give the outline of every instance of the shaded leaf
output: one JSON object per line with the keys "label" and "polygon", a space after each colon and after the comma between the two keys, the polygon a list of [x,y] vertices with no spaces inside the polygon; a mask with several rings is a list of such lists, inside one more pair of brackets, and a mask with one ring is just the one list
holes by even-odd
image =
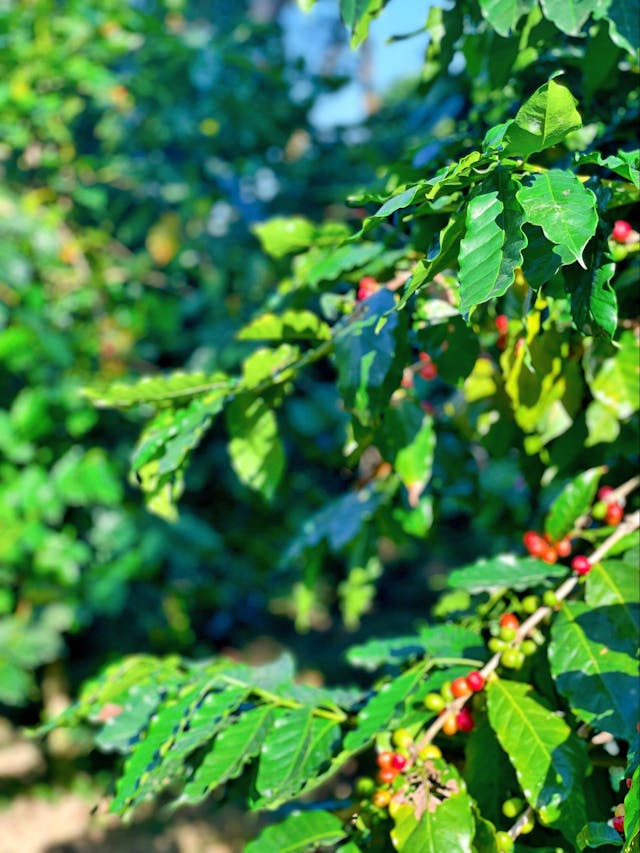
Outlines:
{"label": "shaded leaf", "polygon": [[603,822],[588,822],[580,831],[576,840],[580,850],[587,848],[594,848],[611,845],[616,846],[622,846],[622,839],[619,833],[608,824]]}
{"label": "shaded leaf", "polygon": [[568,701],[575,715],[601,730],[610,732],[616,737],[630,740],[635,730],[639,695],[638,690],[637,641],[626,633],[626,608],[615,606],[593,608],[581,602],[563,602],[560,612],[552,625],[552,640],[548,649],[551,671],[559,691]]}
{"label": "shaded leaf", "polygon": [[366,38],[371,20],[377,16],[388,0],[340,0],[340,11],[342,19],[352,33],[351,42],[351,46],[355,48]]}
{"label": "shaded leaf", "polygon": [[331,338],[331,331],[329,326],[311,311],[290,309],[279,315],[272,313],[261,314],[240,330],[238,334],[238,340],[326,340]]}
{"label": "shaded leaf", "polygon": [[482,558],[471,565],[451,572],[448,578],[448,586],[455,588],[462,588],[472,592],[490,591],[502,588],[520,590],[538,585],[549,579],[566,576],[566,567],[556,564],[548,564],[532,557],[517,557],[511,554],[504,554],[491,558]]}

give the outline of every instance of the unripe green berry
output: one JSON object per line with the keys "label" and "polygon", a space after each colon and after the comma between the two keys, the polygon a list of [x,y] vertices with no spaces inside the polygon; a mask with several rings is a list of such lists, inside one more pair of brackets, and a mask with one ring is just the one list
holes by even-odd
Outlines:
{"label": "unripe green berry", "polygon": [[444,709],[446,703],[442,696],[438,693],[429,693],[424,697],[423,703],[427,709],[437,713]]}
{"label": "unripe green berry", "polygon": [[592,515],[594,519],[598,520],[602,520],[606,517],[608,506],[607,501],[600,500],[593,505],[592,511]]}
{"label": "unripe green berry", "polygon": [[524,807],[524,801],[518,797],[514,797],[505,801],[502,805],[502,812],[505,817],[512,819],[518,816],[522,811]]}
{"label": "unripe green berry", "polygon": [[532,595],[528,595],[523,599],[521,603],[523,611],[529,615],[534,613],[538,609],[539,605],[539,600],[538,596]]}
{"label": "unripe green berry", "polygon": [[516,630],[511,627],[508,626],[500,628],[499,638],[505,642],[508,643],[514,640],[516,636]]}
{"label": "unripe green berry", "polygon": [[392,736],[392,742],[397,746],[404,749],[408,749],[413,743],[413,737],[407,729],[397,729]]}
{"label": "unripe green berry", "polygon": [[367,797],[372,794],[376,787],[375,781],[369,777],[359,777],[356,782],[355,789],[357,794],[362,797]]}
{"label": "unripe green berry", "polygon": [[551,590],[546,590],[543,595],[543,601],[544,605],[549,607],[554,608],[558,605],[558,600],[555,591]]}
{"label": "unripe green berry", "polygon": [[618,262],[623,261],[627,257],[628,251],[625,245],[615,243],[617,244],[610,244],[609,249],[614,261]]}
{"label": "unripe green berry", "polygon": [[519,831],[521,835],[525,835],[531,833],[535,827],[535,820],[533,816],[530,816],[528,820],[520,827]]}
{"label": "unripe green berry", "polygon": [[447,681],[442,686],[440,691],[442,696],[446,703],[453,701],[454,695],[451,688],[451,682]]}
{"label": "unripe green berry", "polygon": [[536,644],[533,640],[528,639],[523,641],[520,645],[520,650],[526,657],[530,657],[536,653],[538,648]]}
{"label": "unripe green berry", "polygon": [[492,637],[488,642],[488,647],[491,652],[495,653],[502,652],[506,647],[506,643],[502,640],[496,637]]}
{"label": "unripe green berry", "polygon": [[500,853],[512,853],[514,846],[514,841],[508,833],[503,831],[498,831],[495,836],[496,847]]}
{"label": "unripe green berry", "polygon": [[506,648],[501,656],[501,664],[507,668],[516,670],[520,668],[524,660],[524,656],[520,650],[516,648]]}

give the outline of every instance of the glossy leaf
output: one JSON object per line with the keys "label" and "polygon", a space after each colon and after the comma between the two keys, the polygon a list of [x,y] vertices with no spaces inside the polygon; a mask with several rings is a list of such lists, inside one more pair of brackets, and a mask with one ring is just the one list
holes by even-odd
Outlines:
{"label": "glossy leaf", "polygon": [[264,251],[277,259],[290,253],[298,251],[311,245],[315,235],[315,228],[312,222],[302,217],[275,217],[265,222],[254,225],[253,230],[261,244]]}
{"label": "glossy leaf", "polygon": [[331,328],[310,310],[286,310],[281,316],[270,312],[257,317],[239,331],[238,336],[239,340],[327,340],[331,338]]}
{"label": "glossy leaf", "polygon": [[464,568],[453,570],[448,576],[448,586],[455,588],[462,588],[474,593],[504,588],[523,589],[535,586],[549,579],[563,577],[566,573],[566,567],[556,564],[549,564],[537,559],[528,557],[517,557],[511,554],[503,554],[490,559],[483,558]]}
{"label": "glossy leaf", "polygon": [[529,804],[538,812],[542,821],[559,829],[571,843],[586,821],[583,781],[588,762],[585,744],[578,739],[566,722],[540,702],[529,685],[498,679],[488,684],[487,695],[489,720],[514,768],[522,791]]}
{"label": "glossy leaf", "polygon": [[368,670],[374,670],[385,664],[400,665],[419,655],[437,659],[442,658],[469,657],[483,654],[483,647],[474,631],[455,625],[441,624],[437,626],[424,628],[415,636],[404,636],[385,639],[372,639],[365,643],[350,647],[346,656],[350,664]]}
{"label": "glossy leaf", "polygon": [[620,835],[613,827],[606,823],[589,822],[580,831],[576,839],[579,850],[589,849],[612,845],[618,847],[622,847],[622,839]]}
{"label": "glossy leaf", "polygon": [[219,733],[190,780],[186,784],[179,801],[181,803],[197,804],[205,799],[214,788],[239,775],[246,764],[257,755],[273,724],[273,708],[264,704],[247,711]]}
{"label": "glossy leaf", "polygon": [[567,699],[575,715],[600,730],[611,732],[615,737],[630,740],[635,730],[639,694],[638,687],[637,642],[626,634],[626,608],[612,606],[592,608],[580,602],[564,602],[552,626],[552,641],[549,648],[551,671],[559,691]]}
{"label": "glossy leaf", "polygon": [[594,262],[586,270],[580,269],[569,278],[572,287],[571,302],[572,317],[578,329],[586,333],[602,330],[611,338],[615,333],[618,321],[618,303],[615,290],[611,283],[616,270],[616,265],[612,262],[604,262],[599,265]]}
{"label": "glossy leaf", "polygon": [[352,47],[356,47],[366,38],[371,20],[377,16],[388,0],[340,0],[340,10],[342,19],[352,33],[351,42]]}
{"label": "glossy leaf", "polygon": [[619,348],[611,357],[604,359],[594,377],[587,376],[590,390],[594,398],[611,411],[620,419],[627,419],[640,408],[640,367],[638,357],[639,345],[632,332],[624,332],[618,340]]}
{"label": "glossy leaf", "polygon": [[588,189],[570,172],[554,169],[542,174],[535,175],[517,192],[517,199],[524,209],[527,220],[541,228],[548,239],[566,249],[574,259],[584,267],[583,254],[586,244],[595,233],[598,220],[596,212],[596,202],[594,194]]}
{"label": "glossy leaf", "polygon": [[626,50],[636,58],[640,47],[640,35],[637,24],[640,14],[640,2],[636,0],[612,0],[607,13],[607,17],[611,23],[611,39],[618,46]]}
{"label": "glossy leaf", "polygon": [[576,521],[589,510],[596,494],[600,478],[604,472],[603,468],[599,467],[590,469],[580,474],[564,487],[562,491],[554,501],[545,520],[544,529],[554,541],[558,541],[571,532]]}
{"label": "glossy leaf", "polygon": [[115,383],[104,388],[94,387],[87,387],[84,392],[96,406],[125,408],[145,403],[157,404],[170,403],[177,400],[184,401],[207,392],[217,394],[230,391],[233,382],[224,374],[186,373],[178,371],[170,375],[162,377],[151,376],[142,378],[135,384]]}
{"label": "glossy leaf", "polygon": [[561,30],[570,35],[576,35],[580,34],[585,23],[591,14],[595,12],[600,13],[605,10],[608,4],[602,0],[540,0],[545,17],[551,21]]}
{"label": "glossy leaf", "polygon": [[483,181],[479,194],[472,198],[467,207],[465,235],[460,244],[459,266],[460,288],[460,311],[465,314],[474,306],[505,293],[513,282],[516,268],[522,266],[522,251],[526,243],[522,229],[523,219],[522,209],[516,198],[516,186],[505,169],[499,167]]}
{"label": "glossy leaf", "polygon": [[507,37],[514,31],[521,17],[529,12],[533,5],[533,0],[480,0],[480,6],[483,16],[493,28],[500,36]]}
{"label": "glossy leaf", "polygon": [[633,151],[619,151],[617,155],[610,155],[605,157],[598,151],[581,154],[576,157],[576,165],[580,166],[590,164],[595,164],[610,170],[633,183],[636,188],[640,189],[640,168],[637,166],[640,161],[640,151],[636,149]]}
{"label": "glossy leaf", "polygon": [[582,126],[582,119],[576,109],[576,100],[568,89],[552,79],[537,90],[518,111],[515,118],[506,131],[502,147],[503,156],[518,156],[527,158],[532,154],[558,144],[565,138],[568,133]]}
{"label": "glossy leaf", "polygon": [[616,619],[622,634],[631,637],[638,631],[640,595],[640,590],[638,586],[637,567],[632,561],[622,560],[608,560],[594,564],[586,578],[585,589],[585,599],[588,605],[593,608],[608,606],[616,607]]}
{"label": "glossy leaf", "polygon": [[263,830],[258,837],[245,846],[245,853],[307,853],[320,847],[334,844],[345,838],[347,834],[342,822],[332,813],[325,811],[306,811],[304,812],[294,812],[282,821]]}
{"label": "glossy leaf", "polygon": [[409,671],[395,679],[382,685],[378,691],[358,714],[356,727],[345,736],[344,743],[344,749],[348,751],[356,751],[370,743],[377,733],[384,731],[391,725],[396,716],[400,714],[405,703],[416,689],[423,677],[423,670],[419,668]]}

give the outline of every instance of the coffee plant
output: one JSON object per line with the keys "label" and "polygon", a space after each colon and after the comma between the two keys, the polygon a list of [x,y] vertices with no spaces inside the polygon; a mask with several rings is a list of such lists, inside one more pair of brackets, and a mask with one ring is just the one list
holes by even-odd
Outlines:
{"label": "coffee plant", "polygon": [[[151,512],[174,523],[194,465],[205,457],[210,436],[223,434],[234,483],[228,494],[278,525],[279,538],[269,552],[273,577],[292,577],[288,607],[299,629],[310,629],[321,612],[335,606],[349,629],[365,623],[380,583],[402,556],[427,553],[440,528],[485,548],[449,575],[426,621],[392,636],[368,636],[345,651],[355,675],[349,684],[309,683],[287,652],[268,664],[250,665],[233,656],[132,655],[113,661],[83,686],[77,702],[40,730],[63,726],[93,731],[96,749],[123,755],[110,806],[125,817],[152,798],[178,806],[226,796],[275,815],[246,853],[314,850],[491,853],[640,848],[638,690],[638,487],[639,329],[637,312],[639,163],[636,142],[638,49],[637,2],[467,1],[425,10],[429,42],[417,92],[428,108],[425,133],[408,136],[404,152],[369,187],[353,187],[348,199],[358,219],[284,215],[254,223],[253,232],[281,276],[261,305],[237,330],[232,365],[89,383],[83,393],[99,408],[120,409],[145,422],[131,457],[131,471]],[[385,2],[341,0],[341,12],[356,48]],[[313,478],[326,468],[342,472],[316,486]],[[455,122],[438,114],[438,104],[448,98]],[[382,118],[372,118],[372,133],[385,133]],[[247,511],[245,537],[253,536]]]}

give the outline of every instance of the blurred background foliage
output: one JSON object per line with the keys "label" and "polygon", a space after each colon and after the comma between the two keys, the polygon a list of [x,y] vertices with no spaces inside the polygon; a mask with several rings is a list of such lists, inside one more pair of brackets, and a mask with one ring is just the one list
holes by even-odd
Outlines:
{"label": "blurred background foliage", "polygon": [[[253,347],[234,336],[259,307],[277,303],[290,271],[286,259],[263,252],[255,225],[275,215],[300,214],[315,222],[330,220],[327,235],[354,229],[380,195],[475,148],[489,126],[512,114],[562,61],[567,84],[580,101],[586,123],[574,140],[577,150],[596,140],[605,154],[634,139],[638,92],[624,82],[630,66],[606,19],[592,26],[587,39],[562,38],[546,19],[531,25],[519,55],[478,16],[466,16],[431,41],[414,80],[399,82],[380,100],[366,50],[356,66],[342,63],[348,44],[335,2],[316,5],[322,26],[305,62],[286,40],[294,4],[216,0],[107,0],[95,5],[82,0],[2,0],[0,9],[0,699],[20,722],[34,722],[41,712],[43,666],[55,665],[60,691],[71,691],[106,660],[134,650],[206,655],[266,634],[294,647],[305,665],[319,666],[324,656],[338,679],[337,651],[348,643],[375,594],[378,602],[364,632],[391,633],[426,615],[447,565],[513,545],[513,535],[543,511],[560,486],[545,470],[569,474],[603,461],[626,471],[633,453],[634,427],[623,427],[615,459],[608,438],[585,449],[572,432],[547,455],[525,452],[522,433],[476,432],[482,401],[451,417],[459,392],[437,382],[426,401],[443,417],[434,467],[437,518],[426,548],[380,512],[377,519],[378,557],[357,536],[346,553],[320,545],[300,564],[282,565],[281,556],[312,512],[371,474],[365,457],[354,470],[344,464],[345,416],[337,407],[333,373],[327,365],[314,368],[284,406],[280,426],[288,457],[286,484],[269,503],[240,484],[229,467],[225,432],[216,424],[192,458],[178,520],[172,524],[147,512],[134,481],[128,481],[129,458],[140,429],[136,413],[97,412],[81,393],[83,386],[176,369],[234,371]],[[357,83],[357,121],[341,128],[326,120],[328,96]],[[395,272],[392,251],[366,273],[388,278]],[[342,275],[337,290],[352,291],[363,271],[356,268]],[[631,275],[620,288],[621,316],[632,299]],[[442,10],[434,6],[428,14],[433,33]],[[324,121],[309,118],[324,103]],[[496,335],[486,330],[482,341],[493,346]],[[394,230],[389,249],[403,236]],[[479,320],[489,331],[492,315]]]}

